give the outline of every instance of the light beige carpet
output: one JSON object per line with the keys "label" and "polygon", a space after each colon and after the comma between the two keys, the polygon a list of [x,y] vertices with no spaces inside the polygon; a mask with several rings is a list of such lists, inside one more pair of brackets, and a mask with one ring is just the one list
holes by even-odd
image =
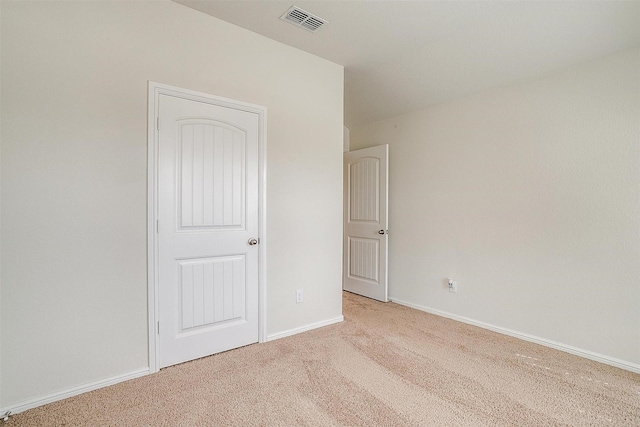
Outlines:
{"label": "light beige carpet", "polygon": [[417,426],[549,426],[553,425],[640,426],[640,375],[391,303],[384,304],[346,293],[344,297],[345,322],[264,344],[257,344],[165,369],[157,373],[17,414],[6,426]]}

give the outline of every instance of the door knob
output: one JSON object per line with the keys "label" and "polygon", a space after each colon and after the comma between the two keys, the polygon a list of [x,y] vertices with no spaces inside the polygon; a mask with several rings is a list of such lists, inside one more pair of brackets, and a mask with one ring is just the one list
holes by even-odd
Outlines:
{"label": "door knob", "polygon": [[258,240],[255,238],[251,238],[248,240],[248,244],[252,246],[258,244]]}
{"label": "door knob", "polygon": [[385,230],[382,229],[378,231],[378,234],[383,235],[385,234]]}

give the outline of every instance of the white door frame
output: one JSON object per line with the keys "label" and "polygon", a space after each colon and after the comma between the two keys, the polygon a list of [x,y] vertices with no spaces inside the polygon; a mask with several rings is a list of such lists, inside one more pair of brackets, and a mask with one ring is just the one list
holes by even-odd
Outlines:
{"label": "white door frame", "polygon": [[149,81],[148,86],[148,192],[147,212],[148,216],[147,242],[148,278],[148,337],[149,371],[153,373],[159,371],[159,342],[157,338],[158,304],[158,237],[157,232],[158,198],[158,101],[160,95],[166,95],[244,111],[258,114],[258,157],[259,200],[258,205],[259,215],[259,247],[258,264],[259,312],[258,319],[260,344],[266,340],[266,208],[266,107],[242,102],[185,89]]}

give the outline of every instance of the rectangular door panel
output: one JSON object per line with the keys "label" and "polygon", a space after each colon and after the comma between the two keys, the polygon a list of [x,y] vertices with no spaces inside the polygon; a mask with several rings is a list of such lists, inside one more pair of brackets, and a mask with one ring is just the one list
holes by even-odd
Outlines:
{"label": "rectangular door panel", "polygon": [[180,311],[178,318],[181,322],[179,328],[180,333],[199,327],[215,325],[230,320],[246,319],[245,306],[245,258],[242,254],[238,256],[221,257],[193,260],[178,260],[179,278],[178,287],[180,302]]}
{"label": "rectangular door panel", "polygon": [[367,280],[379,285],[379,273],[380,245],[378,239],[366,239],[349,236],[349,250],[348,254],[349,259],[348,263],[350,267],[348,274],[351,279]]}

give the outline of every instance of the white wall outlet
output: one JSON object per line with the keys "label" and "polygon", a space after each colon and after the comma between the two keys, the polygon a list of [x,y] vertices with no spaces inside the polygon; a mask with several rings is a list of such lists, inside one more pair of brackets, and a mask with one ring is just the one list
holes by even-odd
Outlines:
{"label": "white wall outlet", "polygon": [[300,303],[303,302],[303,290],[300,289],[296,291],[296,303]]}
{"label": "white wall outlet", "polygon": [[457,293],[457,282],[450,278],[449,277],[448,282],[449,292],[456,293]]}

